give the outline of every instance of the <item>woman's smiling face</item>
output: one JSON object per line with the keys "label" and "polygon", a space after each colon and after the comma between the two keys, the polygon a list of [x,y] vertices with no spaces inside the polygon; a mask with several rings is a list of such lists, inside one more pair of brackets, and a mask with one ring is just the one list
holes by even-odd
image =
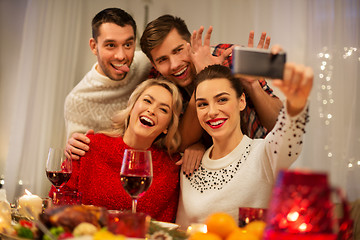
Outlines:
{"label": "woman's smiling face", "polygon": [[206,80],[202,82],[197,86],[196,93],[196,108],[199,121],[204,130],[215,140],[229,139],[235,133],[241,133],[240,122],[240,111],[244,109],[246,104],[244,95],[238,98],[235,90],[233,89],[229,80],[225,78],[215,78],[217,79]]}
{"label": "woman's smiling face", "polygon": [[134,135],[143,137],[146,139],[154,141],[162,132],[166,132],[167,129],[172,117],[172,94],[168,90],[161,86],[157,85],[153,85],[145,90],[140,96],[137,100],[131,112],[128,130]]}

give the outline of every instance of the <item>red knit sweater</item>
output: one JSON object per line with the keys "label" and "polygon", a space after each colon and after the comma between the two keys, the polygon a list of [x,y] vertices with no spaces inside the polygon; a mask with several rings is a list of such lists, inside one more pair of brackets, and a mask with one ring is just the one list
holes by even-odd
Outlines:
{"label": "red knit sweater", "polygon": [[[97,134],[93,135],[88,135],[91,141],[89,145],[90,149],[80,161],[73,161],[73,171],[70,181],[60,190],[77,190],[82,193],[82,204],[101,206],[111,209],[122,210],[131,209],[131,198],[122,187],[120,179],[120,171],[124,150],[129,147],[124,143],[121,137],[116,138],[107,136],[103,134]],[[174,222],[177,210],[179,194],[179,173],[180,167],[174,164],[179,159],[179,155],[171,157],[164,151],[151,146],[153,166],[153,180],[151,186],[142,197],[138,199],[137,212],[143,212],[148,214],[153,218],[159,221]]]}

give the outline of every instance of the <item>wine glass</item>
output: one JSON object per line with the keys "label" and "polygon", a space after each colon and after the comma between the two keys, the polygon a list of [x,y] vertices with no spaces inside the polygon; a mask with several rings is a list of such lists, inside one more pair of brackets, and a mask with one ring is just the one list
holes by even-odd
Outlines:
{"label": "wine glass", "polygon": [[150,186],[152,182],[153,175],[152,162],[151,152],[146,150],[141,150],[125,149],[124,154],[123,160],[120,173],[120,177],[122,185],[127,193],[129,194],[132,199],[132,212],[136,214],[137,199],[141,197],[147,191]]}
{"label": "wine glass", "polygon": [[67,183],[71,176],[72,172],[72,163],[71,159],[67,158],[65,154],[65,150],[61,148],[50,148],[49,151],[46,166],[46,173],[47,177],[52,184],[56,189],[54,193],[53,198],[54,203],[58,202],[57,201],[57,197],[55,194],[59,192],[61,187]]}

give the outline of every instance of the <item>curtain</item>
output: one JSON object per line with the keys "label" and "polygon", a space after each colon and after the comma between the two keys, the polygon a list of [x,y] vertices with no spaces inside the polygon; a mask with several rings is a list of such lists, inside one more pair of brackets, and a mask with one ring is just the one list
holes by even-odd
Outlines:
{"label": "curtain", "polygon": [[[360,46],[360,0],[315,0],[299,1],[277,0],[203,0],[195,1],[159,0],[155,1],[143,0],[88,0],[84,1],[61,0],[28,0],[27,4],[20,58],[17,74],[15,92],[14,115],[12,119],[5,175],[6,187],[9,200],[22,194],[24,187],[39,195],[45,196],[50,185],[45,176],[45,164],[47,151],[50,146],[61,146],[64,142],[64,130],[63,107],[65,96],[89,69],[94,62],[88,47],[84,42],[89,38],[83,34],[89,30],[91,18],[102,9],[108,7],[120,7],[132,14],[137,22],[140,35],[143,29],[142,20],[148,18],[152,20],[163,14],[169,13],[179,16],[185,20],[191,31],[200,27],[213,25],[212,44],[223,43],[238,43],[246,45],[249,31],[254,30],[257,38],[262,31],[267,31],[272,38],[272,44],[279,43],[287,53],[288,60],[313,67],[315,75],[314,84],[310,99],[310,120],[305,137],[303,153],[292,168],[301,168],[328,173],[331,184],[344,190],[351,201],[360,198],[360,118],[359,96]],[[82,75],[78,75],[78,69],[83,69]],[[149,12],[143,10],[146,5]]]}
{"label": "curtain", "polygon": [[63,113],[63,106],[66,95],[73,87],[74,77],[73,73],[76,66],[76,55],[73,54],[78,46],[81,20],[82,1],[62,0],[35,0],[28,1],[26,11],[20,55],[17,71],[15,93],[14,114],[12,118],[8,154],[5,173],[7,195],[9,200],[22,194],[25,188],[31,192],[46,197],[46,192],[49,188],[49,184],[45,174],[45,167],[47,152],[50,146],[63,146],[65,141]]}
{"label": "curtain", "polygon": [[359,105],[360,81],[360,0],[351,0],[339,1],[319,0],[317,1],[309,1],[307,6],[308,18],[306,58],[308,64],[314,68],[315,77],[311,103],[311,116],[310,123],[307,129],[306,143],[301,164],[303,167],[328,172],[329,180],[333,186],[339,187],[345,191],[349,200],[353,201],[360,198],[360,172],[360,109]]}

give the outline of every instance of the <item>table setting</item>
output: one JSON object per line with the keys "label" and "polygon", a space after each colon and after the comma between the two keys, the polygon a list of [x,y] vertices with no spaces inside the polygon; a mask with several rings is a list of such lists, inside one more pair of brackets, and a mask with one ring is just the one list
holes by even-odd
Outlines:
{"label": "table setting", "polygon": [[12,208],[12,223],[7,228],[3,228],[0,233],[1,239],[17,240],[32,239],[42,239],[46,240],[59,239],[120,239],[141,239],[150,238],[150,236],[155,234],[155,239],[160,239],[159,237],[164,235],[168,236],[172,236],[172,239],[187,239],[186,232],[178,230],[179,226],[173,223],[161,222],[151,219],[149,215],[140,212],[134,213],[130,211],[108,210],[103,208],[90,205],[73,205],[65,204],[63,205],[53,205],[47,208],[43,208],[43,212],[36,218],[29,211],[30,207],[25,207],[26,211],[26,215],[19,214],[18,209]]}
{"label": "table setting", "polygon": [[178,230],[179,226],[173,223],[163,222],[152,219],[149,215],[136,211],[137,201],[151,185],[152,179],[152,169],[151,152],[138,150],[126,149],[124,154],[122,166],[119,176],[123,187],[132,199],[132,211],[108,210],[102,207],[82,204],[82,192],[60,190],[68,182],[72,174],[72,161],[68,158],[64,149],[50,148],[48,154],[45,171],[47,177],[55,188],[52,198],[42,198],[25,189],[24,193],[12,206],[7,202],[5,190],[1,189],[4,193],[0,200],[4,200],[0,217],[0,239],[18,240],[23,239],[42,239],[46,240],[61,239],[140,239],[150,238],[153,234],[157,240],[164,236],[172,236],[172,239],[187,239],[186,232]]}
{"label": "table setting", "polygon": [[[59,191],[70,178],[72,173],[71,159],[67,158],[64,150],[50,148],[46,165],[46,175],[56,189],[52,198],[42,198],[25,189],[24,193],[12,206],[7,202],[5,189],[0,189],[0,239],[18,240],[31,239],[41,239],[45,240],[68,239],[84,240],[97,239],[167,239],[179,240],[186,239],[193,240],[202,239],[227,240],[240,239],[263,240],[307,239],[326,240],[334,239],[345,240],[353,240],[352,232],[353,222],[350,217],[350,211],[348,202],[340,190],[329,185],[326,174],[293,170],[285,170],[280,172],[276,180],[268,209],[239,206],[237,219],[225,212],[210,213],[205,222],[191,224],[186,230],[181,230],[180,226],[174,223],[157,221],[146,214],[136,210],[137,201],[150,187],[153,179],[151,156],[151,151],[125,150],[121,169],[119,175],[122,185],[133,201],[131,210],[109,210],[103,207],[82,204],[82,193],[74,191]],[[330,199],[335,195],[341,203],[342,217],[334,216],[333,209],[334,205]]]}

